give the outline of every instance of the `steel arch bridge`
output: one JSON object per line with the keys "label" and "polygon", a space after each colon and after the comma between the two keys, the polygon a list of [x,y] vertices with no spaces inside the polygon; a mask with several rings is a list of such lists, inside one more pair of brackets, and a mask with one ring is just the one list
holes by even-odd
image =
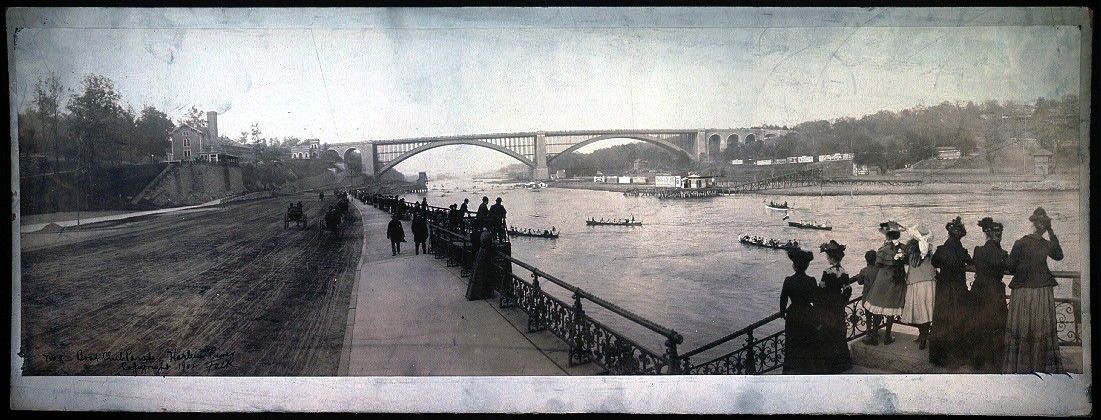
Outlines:
{"label": "steel arch bridge", "polygon": [[422,152],[439,147],[454,145],[469,145],[487,148],[507,155],[532,168],[533,179],[544,180],[549,179],[549,164],[559,157],[567,154],[587,145],[604,140],[621,138],[638,140],[656,145],[675,154],[686,154],[690,159],[702,161],[716,160],[729,145],[764,140],[771,137],[786,134],[788,130],[753,128],[735,129],[675,129],[550,131],[414,138],[331,144],[326,147],[347,159],[351,150],[359,150],[364,172],[377,176],[391,169],[403,161]]}

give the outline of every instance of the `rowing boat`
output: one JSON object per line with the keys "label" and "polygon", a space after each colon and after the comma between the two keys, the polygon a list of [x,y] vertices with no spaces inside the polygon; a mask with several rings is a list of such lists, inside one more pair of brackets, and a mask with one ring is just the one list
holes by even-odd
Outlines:
{"label": "rowing boat", "polygon": [[591,220],[587,220],[586,224],[590,226],[604,225],[623,226],[641,226],[643,222],[639,221],[613,222],[599,221]]}
{"label": "rowing boat", "polygon": [[812,229],[825,230],[832,230],[832,226],[826,225],[817,224],[806,222],[795,222],[789,221],[788,225],[792,227]]}
{"label": "rowing boat", "polygon": [[520,231],[512,230],[508,230],[507,233],[511,236],[518,236],[531,237],[544,238],[555,239],[559,237],[559,233],[550,233],[546,234],[540,233],[531,233]]}
{"label": "rowing boat", "polygon": [[778,245],[770,245],[766,243],[758,243],[751,240],[744,238],[739,239],[739,241],[744,244],[756,246],[760,247],[776,249],[780,249],[799,248],[797,244],[790,245],[790,246],[785,243],[781,243]]}

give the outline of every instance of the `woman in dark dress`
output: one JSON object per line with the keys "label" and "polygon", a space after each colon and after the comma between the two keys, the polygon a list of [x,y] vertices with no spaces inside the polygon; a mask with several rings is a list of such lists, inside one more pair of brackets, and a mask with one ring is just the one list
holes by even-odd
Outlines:
{"label": "woman in dark dress", "polygon": [[[1011,249],[1006,267],[1014,274],[1009,286],[1011,293],[1007,317],[1003,373],[1030,373],[1034,372],[1057,373],[1065,372],[1060,357],[1055,313],[1054,288],[1057,284],[1047,264],[1048,257],[1059,262],[1065,256],[1051,226],[1051,220],[1043,208],[1037,208],[1029,219],[1033,223],[1034,232],[1016,241]],[[1050,239],[1042,238],[1045,232]]]}
{"label": "woman in dark dress", "polygon": [[929,361],[936,365],[956,369],[965,363],[971,350],[967,345],[969,314],[967,310],[968,291],[966,281],[966,268],[973,261],[961,242],[961,238],[966,235],[966,230],[959,216],[945,225],[949,237],[945,243],[937,248],[932,257],[933,267],[937,268],[933,315],[929,343]]}
{"label": "woman in dark dress", "polygon": [[792,248],[786,253],[792,262],[795,273],[785,279],[780,295],[780,312],[785,321],[785,336],[783,374],[800,374],[813,372],[816,358],[815,341],[815,332],[817,324],[814,311],[813,302],[819,290],[814,278],[806,275],[806,271],[813,257],[813,253],[796,248]]}
{"label": "woman in dark dress", "polygon": [[833,240],[820,246],[820,251],[826,254],[830,266],[823,272],[819,284],[820,290],[815,305],[821,326],[817,342],[822,358],[819,362],[817,372],[822,373],[841,373],[851,368],[851,359],[848,346],[845,308],[852,293],[850,277],[841,265],[844,254],[845,246]]}
{"label": "woman in dark dress", "polygon": [[480,300],[493,297],[496,286],[496,269],[493,265],[493,252],[490,250],[496,246],[493,235],[488,228],[482,228],[481,232],[476,232],[479,236],[475,258],[466,295],[468,300]]}
{"label": "woman in dark dress", "polygon": [[992,373],[1001,371],[1007,318],[1006,289],[1003,279],[1008,254],[1000,245],[1003,226],[988,216],[978,222],[987,239],[985,244],[975,248],[973,260],[976,274],[970,293],[971,297],[971,347],[974,352],[971,359],[973,365],[978,371]]}

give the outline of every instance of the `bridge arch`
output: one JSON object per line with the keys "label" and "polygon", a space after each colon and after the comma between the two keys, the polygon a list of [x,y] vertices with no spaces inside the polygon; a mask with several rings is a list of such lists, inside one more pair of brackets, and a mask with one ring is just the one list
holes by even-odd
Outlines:
{"label": "bridge arch", "polygon": [[470,139],[452,139],[450,140],[437,141],[425,144],[403,153],[387,163],[378,170],[377,174],[381,175],[403,161],[415,155],[434,148],[452,145],[470,145],[488,148],[508,155],[530,167],[535,169],[536,164],[531,160],[520,154],[505,147],[482,141]]}
{"label": "bridge arch", "polygon": [[347,170],[353,170],[353,166],[360,173],[364,173],[364,170],[362,162],[362,153],[358,147],[350,147],[339,153],[340,154]]}
{"label": "bridge arch", "polygon": [[566,155],[589,144],[604,140],[619,138],[637,140],[657,145],[678,156],[682,154],[690,156],[687,151],[673,143],[659,138],[636,134],[605,134],[585,140],[573,145],[559,153],[546,159],[548,165],[560,156]]}

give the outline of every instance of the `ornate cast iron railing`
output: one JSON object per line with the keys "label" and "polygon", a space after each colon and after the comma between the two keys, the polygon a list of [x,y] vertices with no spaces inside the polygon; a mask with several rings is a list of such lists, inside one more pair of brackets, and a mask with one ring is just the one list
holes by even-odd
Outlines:
{"label": "ornate cast iron railing", "polygon": [[[571,366],[593,362],[612,374],[679,374],[679,364],[669,362],[678,360],[677,347],[684,339],[679,333],[655,323],[544,272],[497,249],[492,257],[491,278],[497,279],[498,305],[502,308],[517,308],[528,314],[527,331],[549,331],[569,345],[568,362]],[[430,234],[434,250],[440,258],[447,258],[450,265],[462,265],[464,277],[469,274],[476,251],[466,236],[438,225],[430,224]],[[635,323],[661,335],[665,340],[666,348],[664,352],[651,349],[592,317],[585,309],[590,303],[631,322]],[[560,299],[544,289],[548,285],[562,288],[571,293],[571,301]],[[517,266],[526,276],[517,275],[513,270]]]}
{"label": "ornate cast iron railing", "polygon": [[[681,355],[682,372],[689,374],[764,374],[783,366],[784,333],[781,314],[777,312],[748,326]],[[1072,293],[1077,297],[1065,298],[1056,298],[1056,315],[1057,329],[1060,345],[1067,346],[1081,346],[1081,311],[1079,293],[1080,273],[1071,271],[1053,271],[1054,277],[1073,280]],[[849,341],[855,340],[863,337],[867,330],[865,309],[862,304],[862,297],[858,296],[850,300],[845,307],[846,335]],[[691,363],[691,358],[728,343],[738,346],[734,350],[697,364]],[[766,333],[763,338],[755,338],[762,335],[759,331],[768,327],[772,333]]]}

